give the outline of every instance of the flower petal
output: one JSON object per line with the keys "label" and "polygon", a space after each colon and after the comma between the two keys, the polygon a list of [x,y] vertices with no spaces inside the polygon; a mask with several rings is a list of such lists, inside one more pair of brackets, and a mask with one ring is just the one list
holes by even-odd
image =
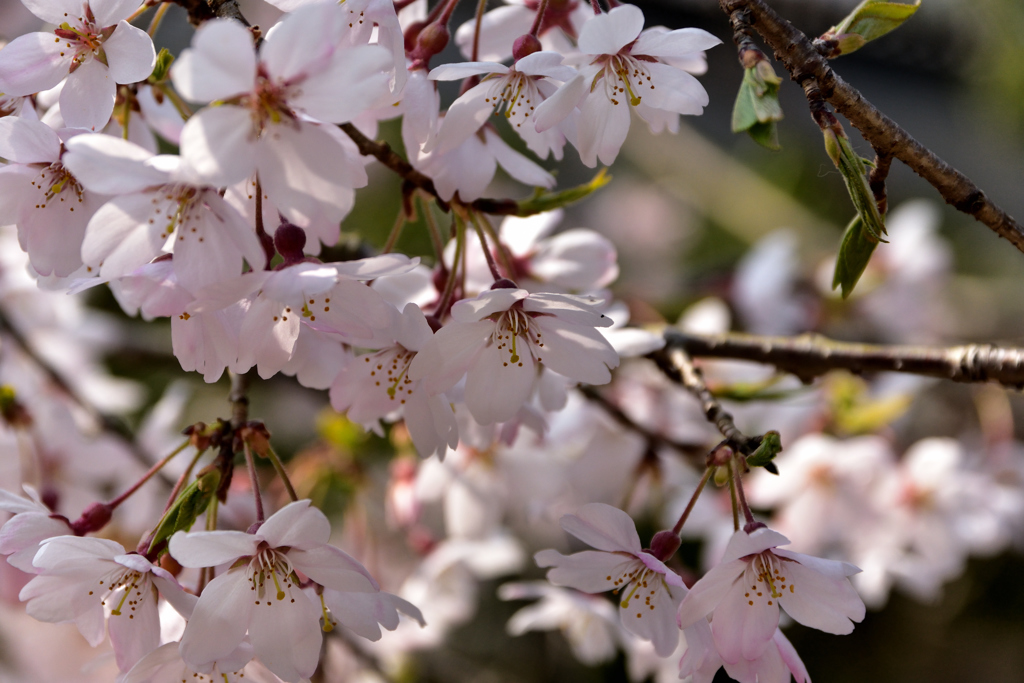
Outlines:
{"label": "flower petal", "polygon": [[704,30],[695,28],[684,28],[668,32],[660,31],[644,31],[630,49],[632,55],[646,55],[663,58],[674,59],[689,57],[696,53],[721,44],[720,39]]}
{"label": "flower petal", "polygon": [[536,318],[537,327],[544,332],[539,338],[544,347],[537,350],[544,365],[556,372],[576,381],[594,385],[607,384],[611,379],[610,369],[617,367],[619,363],[618,355],[608,342],[595,328],[574,324],[552,317],[544,317]]}
{"label": "flower petal", "polygon": [[69,74],[60,94],[60,110],[66,126],[74,128],[82,128],[100,131],[109,121],[115,103],[116,84],[107,67],[94,58],[85,60],[73,73]]}
{"label": "flower petal", "polygon": [[124,21],[120,21],[110,38],[104,42],[104,50],[106,54],[110,75],[117,84],[128,84],[145,80],[152,72],[155,65],[156,55],[152,40],[146,32]]}
{"label": "flower petal", "polygon": [[549,549],[540,551],[533,556],[539,567],[551,567],[547,574],[548,581],[557,586],[566,586],[588,593],[599,593],[621,587],[624,583],[623,576],[635,568],[637,561],[635,557],[623,554],[598,551],[584,551],[566,556],[554,550]]}
{"label": "flower petal", "polygon": [[214,186],[225,186],[240,182],[250,176],[256,168],[256,144],[249,115],[245,109],[232,105],[224,105],[219,107],[205,109],[192,116],[183,128],[180,140],[180,153],[186,164],[207,183]]}
{"label": "flower petal", "polygon": [[499,165],[513,178],[518,181],[533,187],[542,187],[550,189],[555,186],[556,182],[555,178],[540,166],[515,150],[502,140],[498,134],[489,128],[484,128],[484,135],[487,149],[494,157]]}
{"label": "flower petal", "polygon": [[741,578],[748,564],[745,560],[736,559],[728,562],[723,562],[709,570],[690,590],[680,605],[677,617],[680,628],[686,628],[698,622],[712,612],[730,590]]}
{"label": "flower petal", "polygon": [[249,91],[253,88],[256,76],[256,57],[253,47],[252,34],[238,22],[230,19],[215,19],[202,24],[193,37],[192,48],[184,50],[172,66],[171,75],[175,87],[182,96],[190,101],[205,102],[232,97]]}
{"label": "flower petal", "polygon": [[599,550],[610,552],[623,552],[638,555],[642,548],[635,524],[631,517],[622,510],[603,503],[591,503],[581,507],[575,514],[563,515],[559,523],[565,531],[572,534],[585,543]]}
{"label": "flower petal", "polygon": [[48,126],[38,121],[12,116],[0,117],[0,157],[19,164],[43,163],[48,165],[60,158],[61,141],[56,132]]}
{"label": "flower petal", "polygon": [[636,591],[622,600],[619,606],[620,621],[626,630],[652,643],[658,656],[669,657],[679,645],[679,630],[675,622],[675,612],[685,588],[674,588],[675,595],[655,577],[653,587],[648,580],[642,585],[636,586]]}
{"label": "flower petal", "polygon": [[854,630],[853,622],[859,622],[865,617],[865,606],[848,578],[827,576],[797,562],[783,562],[781,571],[786,574],[788,586],[781,590],[780,602],[788,615],[801,624],[833,634],[848,634]]}
{"label": "flower petal", "polygon": [[428,393],[436,395],[449,389],[457,383],[465,373],[487,340],[494,333],[494,322],[487,320],[470,323],[453,323],[442,327],[420,351],[409,366],[408,375],[413,380],[423,379]]}
{"label": "flower petal", "polygon": [[443,154],[459,146],[485,123],[494,111],[495,101],[489,96],[496,83],[492,81],[485,81],[471,88],[452,103],[442,122],[439,132],[434,140],[434,147],[426,146],[423,150],[429,152],[433,150]]}
{"label": "flower petal", "polygon": [[39,32],[23,35],[8,43],[0,52],[0,90],[8,95],[28,95],[52,88],[68,75],[74,51],[52,34]]}
{"label": "flower petal", "polygon": [[786,545],[791,543],[785,536],[766,527],[762,527],[749,534],[741,529],[734,533],[726,547],[722,560],[723,563],[736,559],[756,554],[781,545]]}
{"label": "flower petal", "polygon": [[751,564],[747,563],[742,579],[734,583],[715,608],[712,620],[712,630],[719,653],[725,662],[734,663],[741,659],[754,660],[762,655],[770,643],[779,621],[779,604],[768,595],[758,596],[754,595],[755,588],[746,588],[758,584],[757,577]]}
{"label": "flower petal", "polygon": [[[465,392],[465,401],[472,417],[480,424],[485,425],[510,420],[530,398],[537,375],[533,355],[524,347],[517,362],[498,349],[495,343],[486,345],[468,369]],[[525,341],[520,338],[520,345]]]}
{"label": "flower petal", "polygon": [[[246,577],[245,567],[238,567],[218,576],[206,585],[187,624],[180,643],[180,653],[183,660],[194,670],[208,672],[214,662],[231,654],[238,646],[245,636],[252,612],[256,608],[250,584]],[[199,532],[209,534],[230,532]],[[171,539],[180,536],[181,531]]]}
{"label": "flower petal", "polygon": [[273,514],[257,531],[256,536],[263,539],[272,547],[290,546],[302,549],[314,548],[327,543],[330,536],[330,524],[325,515],[317,508],[311,506],[311,500],[304,499],[290,503]]}
{"label": "flower petal", "polygon": [[173,558],[183,566],[196,568],[205,567],[214,567],[234,560],[241,557],[255,554],[259,541],[256,536],[237,531],[220,530],[185,533],[180,531],[172,536],[169,543],[169,550]]}
{"label": "flower petal", "polygon": [[614,102],[606,96],[599,83],[598,89],[587,96],[581,107],[581,115],[579,119],[577,145],[583,163],[592,168],[596,166],[598,158],[604,165],[612,165],[628,133],[630,121],[629,104],[624,98]]}
{"label": "flower petal", "polygon": [[587,21],[580,32],[578,46],[581,52],[589,55],[616,54],[629,43],[637,39],[644,25],[644,14],[636,5],[628,5],[617,6],[607,13],[597,15]]}
{"label": "flower petal", "polygon": [[293,566],[324,587],[345,592],[375,592],[379,590],[379,586],[363,565],[343,551],[335,547],[327,545],[321,545],[307,550],[293,549],[287,555]]}
{"label": "flower petal", "polygon": [[472,299],[463,299],[457,302],[452,306],[451,313],[453,320],[459,323],[470,323],[482,320],[495,313],[506,311],[516,302],[527,298],[529,294],[525,289],[501,288],[482,292],[476,297]]}
{"label": "flower petal", "polygon": [[88,0],[89,7],[93,14],[96,21],[96,26],[105,27],[113,25],[126,19],[139,7],[140,3],[136,0]]}
{"label": "flower petal", "polygon": [[310,678],[316,669],[319,659],[322,636],[319,621],[319,611],[302,591],[293,588],[293,597],[289,600],[268,600],[253,608],[249,625],[249,636],[253,646],[254,653],[264,665],[284,681],[295,683]]}

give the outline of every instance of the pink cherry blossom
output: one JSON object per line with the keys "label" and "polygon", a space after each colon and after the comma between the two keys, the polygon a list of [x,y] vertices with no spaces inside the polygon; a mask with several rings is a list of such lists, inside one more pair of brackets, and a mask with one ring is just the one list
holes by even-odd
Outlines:
{"label": "pink cherry blossom", "polygon": [[113,110],[117,85],[142,81],[152,73],[156,57],[154,46],[148,34],[125,21],[139,5],[135,0],[37,0],[25,4],[39,18],[58,27],[50,33],[30,33],[17,38],[0,51],[0,91],[13,95],[28,95],[52,88],[67,77],[60,95],[61,110],[66,126],[98,130],[106,125]]}
{"label": "pink cherry blossom", "polygon": [[[708,101],[707,92],[693,76],[674,65],[677,61],[719,44],[720,40],[703,30],[690,28],[666,32],[658,30],[643,31],[644,19],[642,11],[634,5],[622,5],[587,21],[579,35],[581,71],[579,75],[562,86],[558,92],[547,100],[547,106],[560,113],[578,104],[581,112],[577,132],[577,146],[584,164],[593,168],[599,160],[608,166],[614,161],[629,129],[631,107],[658,132],[662,128],[677,129],[678,114],[700,114]],[[538,115],[537,130],[545,130],[559,121],[558,116]]]}
{"label": "pink cherry blossom", "polygon": [[295,570],[299,571],[321,586],[344,592],[376,593],[380,588],[362,565],[342,551],[328,544],[330,525],[326,517],[305,499],[287,505],[269,518],[252,534],[235,531],[177,532],[169,542],[170,554],[186,567],[213,567],[230,563],[232,567],[212,580],[202,592],[181,641],[180,650],[183,659],[195,672],[210,673],[215,662],[233,653],[248,632],[255,656],[283,680],[293,683],[311,676],[317,667],[321,643],[320,612],[302,591]]}
{"label": "pink cherry blossom", "polygon": [[505,421],[513,417],[534,392],[539,364],[572,380],[593,384],[604,384],[611,380],[610,369],[618,365],[619,357],[595,328],[609,325],[611,321],[598,311],[594,299],[563,294],[531,293],[521,289],[495,289],[456,303],[452,308],[453,321],[441,328],[421,350],[410,366],[409,377],[413,380],[426,379],[427,392],[438,394],[450,389],[465,375],[465,403],[476,421],[484,425]]}
{"label": "pink cherry blossom", "polygon": [[720,563],[695,584],[679,608],[679,624],[684,628],[701,621],[713,611],[712,628],[716,647],[723,661],[732,664],[762,657],[778,627],[780,605],[798,623],[835,634],[852,633],[854,623],[863,620],[865,607],[848,578],[860,570],[848,563],[821,559],[776,548],[790,542],[780,534],[763,527],[750,533],[740,530],[734,534]]}
{"label": "pink cherry blossom", "polygon": [[[511,58],[515,39],[530,31],[541,3],[536,0],[511,0],[508,4],[497,7],[485,13],[481,22],[478,51],[480,60],[500,62]],[[573,42],[587,19],[595,16],[592,7],[586,0],[551,0],[547,5],[538,36],[544,49],[567,54],[574,50]],[[470,20],[460,26],[455,35],[455,41],[465,59],[471,59],[476,30],[476,20]]]}
{"label": "pink cherry blossom", "polygon": [[24,572],[32,574],[40,571],[31,563],[41,544],[45,539],[71,534],[72,530],[66,518],[54,514],[38,500],[38,495],[35,490],[25,486],[26,491],[32,498],[22,498],[0,488],[0,509],[13,515],[0,529],[0,555],[7,555],[7,560],[10,565]]}
{"label": "pink cherry blossom", "polygon": [[[557,586],[568,586],[591,594],[612,590],[620,595],[619,612],[622,625],[626,630],[653,643],[659,656],[666,657],[674,651],[679,641],[678,628],[675,622],[675,611],[687,591],[681,577],[648,551],[643,549],[633,521],[625,512],[601,503],[590,503],[579,509],[576,514],[562,516],[562,528],[596,549],[565,556],[554,550],[542,550],[535,555],[538,566],[551,568],[546,577]],[[687,627],[696,625],[696,629],[706,628],[706,622],[695,622]]]}

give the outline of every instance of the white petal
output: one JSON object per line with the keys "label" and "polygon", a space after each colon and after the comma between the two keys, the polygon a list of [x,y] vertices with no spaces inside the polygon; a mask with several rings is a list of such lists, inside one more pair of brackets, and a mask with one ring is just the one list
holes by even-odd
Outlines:
{"label": "white petal", "polygon": [[453,304],[451,312],[453,320],[459,323],[469,323],[481,320],[495,313],[506,311],[516,302],[527,298],[529,294],[525,289],[500,288],[483,292],[473,299],[463,299]]}
{"label": "white petal", "polygon": [[180,643],[180,653],[183,660],[194,670],[207,670],[216,661],[231,654],[238,646],[245,636],[252,612],[255,608],[252,588],[246,578],[245,567],[238,567],[214,578],[204,589],[187,624]]}
{"label": "white petal", "polygon": [[68,76],[60,95],[61,113],[67,127],[100,130],[109,122],[115,100],[116,84],[107,67],[95,59],[87,59],[81,66]]}
{"label": "white petal", "polygon": [[617,367],[619,363],[619,356],[604,337],[594,328],[570,323],[551,317],[543,316],[536,319],[537,326],[543,331],[543,336],[539,337],[544,347],[535,349],[545,366],[558,373],[576,381],[594,385],[607,384],[611,379],[610,369]]}
{"label": "white petal", "polygon": [[612,165],[628,133],[630,118],[628,101],[624,99],[617,100],[618,104],[613,104],[603,91],[603,84],[599,83],[595,92],[590,93],[581,106],[581,114],[578,124],[578,147],[582,162],[592,168],[596,166],[598,158],[606,165]]}
{"label": "white petal", "polygon": [[546,313],[566,322],[593,327],[609,327],[613,323],[609,317],[600,312],[601,299],[591,296],[583,296],[551,292],[538,292],[530,295],[523,305],[524,310],[541,313]]}
{"label": "white petal", "polygon": [[197,30],[193,38],[192,48],[184,50],[172,66],[171,75],[175,88],[188,100],[202,102],[224,99],[250,91],[254,85],[256,74],[256,56],[253,49],[252,34],[238,22],[228,19],[215,19],[207,22]]}
{"label": "white petal", "polygon": [[743,575],[748,563],[743,560],[736,559],[719,564],[707,572],[690,590],[680,605],[677,617],[681,628],[686,628],[705,618],[713,611],[733,586]]}
{"label": "white petal", "polygon": [[36,16],[48,23],[58,25],[78,19],[82,19],[83,2],[79,0],[23,0],[22,4]]}
{"label": "white petal", "polygon": [[748,565],[742,578],[733,584],[714,610],[712,629],[718,651],[725,662],[734,663],[741,659],[754,660],[765,652],[778,626],[779,616],[778,602],[767,595],[757,596],[754,587],[758,585],[755,572]]}
{"label": "white petal", "polygon": [[441,65],[431,70],[428,75],[428,79],[447,81],[464,79],[470,76],[491,73],[505,74],[509,71],[508,67],[498,63],[489,61],[478,61],[447,64]]}
{"label": "white petal", "polygon": [[74,50],[51,33],[31,33],[16,38],[0,50],[0,90],[9,95],[28,95],[53,88],[68,74]]}
{"label": "white petal", "polygon": [[75,176],[86,189],[102,194],[114,195],[138,192],[146,188],[166,184],[171,178],[170,174],[145,163],[154,157],[151,152],[131,142],[108,135],[94,134],[86,134],[73,137],[66,144],[67,151],[61,158],[62,162]]}
{"label": "white petal", "polygon": [[182,129],[180,152],[183,159],[206,183],[216,186],[226,186],[239,182],[251,176],[256,167],[256,143],[249,115],[245,109],[230,104],[218,107],[205,109],[192,116]]}
{"label": "white petal", "polygon": [[548,581],[557,586],[566,586],[588,593],[599,593],[621,587],[623,585],[622,577],[633,569],[637,562],[636,558],[630,555],[597,551],[584,551],[567,556],[550,549],[540,551],[535,554],[535,560],[540,567],[551,567],[547,574]]}
{"label": "white petal", "polygon": [[390,100],[389,77],[386,72],[392,64],[392,55],[384,48],[377,45],[363,45],[358,47],[336,51],[327,69],[311,75],[301,83],[300,93],[294,96],[291,101],[294,107],[321,121],[336,123],[351,121],[379,103],[386,95]]}
{"label": "white petal", "polygon": [[684,28],[668,32],[644,31],[630,49],[630,53],[634,55],[646,55],[665,58],[677,58],[690,57],[692,53],[702,51],[721,44],[721,40],[704,30],[695,28]]}
{"label": "white petal", "polygon": [[442,327],[414,358],[408,370],[408,376],[414,380],[424,379],[428,393],[437,394],[446,391],[456,384],[465,373],[487,340],[494,333],[494,322],[487,320],[471,323],[454,323]]}
{"label": "white petal", "polygon": [[180,531],[172,536],[169,543],[169,550],[173,558],[186,567],[211,567],[230,562],[240,557],[254,555],[259,541],[256,536],[236,531],[220,530],[187,533]]}
{"label": "white petal", "polygon": [[553,188],[556,183],[555,178],[541,167],[509,146],[493,130],[485,129],[484,133],[488,151],[493,154],[499,165],[512,177],[520,182],[535,187]]}
{"label": "white petal", "polygon": [[312,676],[318,665],[322,636],[319,621],[319,611],[299,589],[293,587],[291,600],[265,600],[253,608],[249,629],[249,634],[255,654],[264,665],[284,681],[296,683]]}
{"label": "white petal", "polygon": [[693,115],[700,114],[709,101],[709,97],[700,82],[692,75],[680,69],[658,63],[645,64],[651,75],[654,89],[643,89],[643,102],[652,107],[681,114]]}
{"label": "white petal", "polygon": [[512,361],[510,357],[492,343],[485,346],[468,370],[465,393],[465,401],[472,417],[480,424],[486,425],[511,419],[528,400],[532,392],[537,373],[533,357],[526,348],[520,348],[519,361]]}
{"label": "white petal", "polygon": [[608,552],[623,552],[637,555],[641,550],[642,546],[632,518],[622,510],[602,503],[591,503],[581,507],[575,514],[564,515],[560,521],[562,528],[594,548]]}
{"label": "white petal", "polygon": [[543,76],[553,78],[560,81],[565,82],[573,78],[577,73],[574,69],[562,65],[563,56],[557,52],[551,51],[539,51],[530,54],[518,60],[515,65],[515,69],[521,73],[532,76]]}
{"label": "white petal", "polygon": [[[530,31],[531,25],[537,12],[522,5],[504,5],[484,13],[481,25],[479,45],[479,58],[486,61],[499,62],[512,57],[512,47],[516,38]],[[470,59],[475,32],[475,20],[470,20],[461,25],[456,31],[455,40],[465,58]]]}
{"label": "white petal", "polygon": [[110,75],[117,84],[129,84],[147,79],[155,66],[156,54],[152,40],[146,32],[124,21],[120,21],[110,38],[104,42],[103,47],[107,57]]}
{"label": "white petal", "polygon": [[138,8],[140,4],[138,0],[88,0],[90,9],[93,13],[97,25],[101,27],[105,27],[113,25],[126,19]]}
{"label": "white petal", "polygon": [[[495,84],[491,81],[485,81],[472,88],[453,102],[443,120],[433,148],[439,153],[445,153],[459,146],[482,126],[494,111],[495,102],[490,100],[490,94]],[[428,146],[424,148],[428,153],[432,149]]]}
{"label": "white petal", "polygon": [[321,2],[301,8],[286,16],[269,32],[260,48],[260,59],[272,79],[280,82],[299,81],[326,68],[334,51],[334,34],[340,31],[343,13],[337,4]]}
{"label": "white petal", "polygon": [[787,614],[803,625],[834,634],[847,634],[853,631],[853,622],[860,622],[865,616],[865,606],[847,577],[835,578],[826,576],[797,562],[783,562],[781,570],[786,576],[788,586],[780,589],[782,595],[780,601]]}
{"label": "white petal", "polygon": [[20,117],[7,116],[0,119],[0,156],[11,162],[22,164],[41,163],[49,164],[59,159],[61,142],[55,131],[45,124]]}
{"label": "white petal", "polygon": [[[620,621],[626,630],[652,643],[658,656],[669,657],[679,645],[679,630],[675,622],[675,613],[677,602],[667,588],[654,578],[653,582],[648,581],[648,586],[637,586],[636,592],[628,601],[624,598],[620,605]],[[681,591],[677,589],[677,597],[681,597]]]}
{"label": "white petal", "polygon": [[322,586],[345,592],[374,592],[379,590],[379,586],[366,569],[360,563],[340,549],[325,544],[311,549],[296,549],[288,552],[288,558],[294,567]]}
{"label": "white petal", "polygon": [[272,547],[291,546],[302,549],[314,548],[326,543],[330,536],[330,524],[323,512],[310,505],[312,501],[305,499],[290,503],[275,513],[259,528],[256,535],[264,540]]}
{"label": "white petal", "polygon": [[749,534],[742,530],[736,531],[730,539],[721,561],[725,562],[759,553],[765,550],[790,543],[786,537],[766,527],[762,527]]}
{"label": "white petal", "polygon": [[[133,667],[140,659],[160,645],[160,622],[158,612],[158,594],[147,578],[141,587],[132,592],[130,599],[135,601],[135,605],[124,604],[119,615],[111,615],[108,620],[108,631],[118,667],[122,671],[126,671]],[[119,600],[122,593],[118,590],[110,597]],[[144,591],[146,595],[137,595]]]}
{"label": "white petal", "polygon": [[588,55],[617,54],[620,50],[639,36],[644,24],[644,17],[642,11],[634,5],[617,6],[607,13],[597,15],[587,21],[580,32],[578,46],[581,52]]}

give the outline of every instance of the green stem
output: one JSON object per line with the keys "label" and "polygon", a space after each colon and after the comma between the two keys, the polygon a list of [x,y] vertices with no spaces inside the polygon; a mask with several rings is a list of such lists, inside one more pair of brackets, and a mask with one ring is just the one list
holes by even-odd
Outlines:
{"label": "green stem", "polygon": [[155,464],[134,484],[119,496],[107,504],[111,510],[115,509],[133,494],[154,475],[158,472],[172,459],[190,445],[191,441],[187,438],[183,443]]}
{"label": "green stem", "polygon": [[707,467],[695,491],[679,519],[673,527],[672,532],[678,536],[684,524],[694,507],[696,502],[710,478],[715,468]]}
{"label": "green stem", "polygon": [[273,449],[268,446],[267,454],[273,465],[275,470],[282,481],[292,501],[296,501],[299,499],[295,490],[279,457]]}

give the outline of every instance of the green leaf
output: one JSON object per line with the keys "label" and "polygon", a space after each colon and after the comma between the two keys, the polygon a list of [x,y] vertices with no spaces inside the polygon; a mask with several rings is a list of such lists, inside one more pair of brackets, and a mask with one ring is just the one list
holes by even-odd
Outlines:
{"label": "green leaf", "polygon": [[842,298],[846,299],[850,294],[864,271],[878,242],[871,237],[864,229],[861,217],[857,215],[849,224],[843,236],[836,262],[832,288],[841,287]]}
{"label": "green leaf", "polygon": [[845,135],[837,135],[830,130],[826,132],[826,147],[843,178],[855,209],[862,221],[862,227],[876,241],[887,242],[882,237],[886,232],[883,219],[878,210],[877,204],[868,182],[864,160],[855,153]]}
{"label": "green leaf", "polygon": [[737,133],[747,130],[758,123],[757,113],[754,104],[756,97],[752,86],[745,76],[740,85],[733,111],[732,120],[732,132]]}
{"label": "green leaf", "polygon": [[150,83],[161,83],[167,79],[169,70],[175,58],[166,48],[162,48],[157,56],[153,72],[149,78]]}
{"label": "green leaf", "polygon": [[219,470],[209,467],[198,473],[196,479],[181,491],[178,497],[161,519],[153,533],[149,548],[151,551],[178,531],[188,531],[192,526],[199,515],[205,510],[216,493],[221,477]]}
{"label": "green leaf", "polygon": [[602,168],[592,180],[582,185],[553,193],[537,191],[533,197],[517,202],[517,211],[515,215],[522,217],[530,216],[535,214],[553,210],[583,199],[604,186],[611,180],[611,176],[607,173],[607,169]]}
{"label": "green leaf", "polygon": [[780,149],[777,127],[775,123],[784,117],[778,98],[778,91],[781,80],[774,72],[767,60],[761,60],[753,67],[745,69],[743,80],[740,85],[732,116],[732,129],[735,133],[746,131],[755,142],[769,149],[776,150]]}
{"label": "green leaf", "polygon": [[773,121],[765,123],[757,123],[749,128],[747,132],[754,141],[766,148],[775,151],[782,149],[778,137],[778,129],[777,124]]}
{"label": "green leaf", "polygon": [[769,465],[778,453],[782,451],[781,438],[779,432],[773,430],[766,433],[761,437],[761,441],[757,448],[746,459],[747,464],[752,467],[760,466],[765,467]]}
{"label": "green leaf", "polygon": [[899,27],[918,10],[921,0],[917,0],[914,4],[895,3],[876,0],[865,0],[850,13],[840,24],[829,31],[825,36],[839,41],[839,52],[836,56],[852,53],[868,42],[883,36]]}

